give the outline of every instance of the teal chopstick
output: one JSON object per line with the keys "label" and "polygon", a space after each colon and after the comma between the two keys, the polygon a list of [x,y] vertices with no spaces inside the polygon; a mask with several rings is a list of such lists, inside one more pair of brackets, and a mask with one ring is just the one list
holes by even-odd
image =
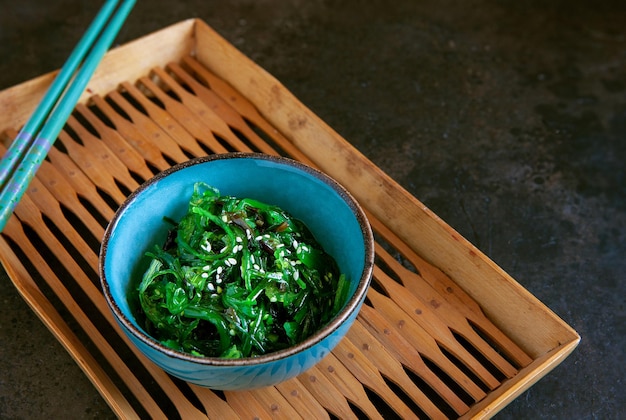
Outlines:
{"label": "teal chopstick", "polygon": [[0,190],[0,232],[2,231],[17,204],[23,195],[35,174],[66,122],[102,58],[112,43],[135,3],[135,0],[126,0],[119,7],[107,26],[91,49],[71,83],[67,88],[64,94],[57,103],[21,160],[20,165],[12,172],[12,176]]}
{"label": "teal chopstick", "polygon": [[79,67],[84,58],[102,29],[117,6],[118,0],[108,0],[103,6],[60,70],[58,74],[31,116],[12,143],[0,163],[0,189],[4,186],[23,157],[35,135],[48,116],[73,75]]}

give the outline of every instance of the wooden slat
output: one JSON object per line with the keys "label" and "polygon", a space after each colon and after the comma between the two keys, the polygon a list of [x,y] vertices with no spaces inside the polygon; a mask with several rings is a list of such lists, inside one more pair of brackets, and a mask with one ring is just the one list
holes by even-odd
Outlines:
{"label": "wooden slat", "polygon": [[422,379],[459,415],[467,412],[469,408],[467,404],[444,383],[442,379],[435,374],[424,362],[418,351],[408,343],[408,341],[395,331],[393,331],[392,327],[382,316],[378,311],[368,305],[364,305],[361,310],[361,314],[360,318],[363,324],[379,342],[380,341],[399,362]]}
{"label": "wooden slat", "polygon": [[[427,262],[413,251],[392,232],[375,218],[370,218],[375,230],[394,246],[402,257],[406,258],[418,272],[419,274],[414,273],[403,266],[382,247],[377,247],[377,254],[396,274],[402,281],[405,287],[417,296],[426,296],[431,295],[433,291],[426,289],[424,283],[428,284],[448,304],[444,307],[459,313],[474,324],[486,335],[499,345],[499,349],[514,361],[521,367],[527,366],[533,359],[512,340],[492,323],[485,315],[480,306],[444,273],[440,270]],[[439,303],[442,300],[436,299]]]}
{"label": "wooden slat", "polygon": [[[442,353],[436,338],[432,336],[417,323],[412,320],[407,314],[390,299],[371,289],[368,295],[374,306],[382,316],[386,318],[387,322],[411,344],[419,354],[435,363],[445,373],[452,378],[477,401],[485,397],[485,392],[475,383],[457,366]],[[498,380],[474,358],[464,352],[460,358],[461,362],[489,387],[494,390],[499,384]]]}
{"label": "wooden slat", "polygon": [[328,413],[324,408],[302,384],[297,380],[291,380],[277,384],[276,387],[287,400],[297,411],[304,419],[318,419],[322,420],[330,418]]}
{"label": "wooden slat", "polygon": [[[108,126],[105,122],[94,114],[92,110],[83,104],[80,104],[76,107],[75,114],[83,117],[86,121],[96,132],[98,137],[118,159],[124,163],[126,169],[120,172],[127,176],[129,171],[138,175],[145,180],[153,176],[153,174],[147,164],[147,160],[144,157],[146,152],[142,150],[137,150],[127,143],[119,132],[113,128]],[[92,137],[93,143],[96,139]]]}
{"label": "wooden slat", "polygon": [[124,84],[122,89],[132,98],[141,101],[140,105],[147,114],[147,116],[130,103],[130,99],[124,97],[120,91],[112,91],[106,96],[124,110],[139,127],[141,131],[152,133],[152,137],[159,137],[164,134],[171,137],[174,141],[178,143],[182,149],[189,153],[199,156],[205,153],[192,136],[171,117],[168,113],[146,98],[133,86],[128,84]]}
{"label": "wooden slat", "polygon": [[[74,358],[78,365],[85,373],[115,413],[130,419],[138,417],[133,408],[124,395],[101,366],[69,327],[56,309],[42,292],[20,261],[15,255],[7,242],[3,240],[0,243],[0,253],[4,265],[10,278],[19,278],[19,281],[14,281],[17,290],[42,321]],[[16,217],[11,217],[7,223],[5,228],[8,235],[19,240],[21,236],[21,226]],[[46,268],[45,261],[40,267]],[[127,379],[133,381],[133,376]],[[55,279],[52,275],[48,279]],[[157,411],[154,416],[159,417]],[[25,239],[22,243],[28,243]]]}
{"label": "wooden slat", "polygon": [[[207,87],[218,97],[228,104],[247,121],[251,123],[262,131],[275,142],[280,145],[287,155],[308,165],[313,165],[313,161],[292,144],[285,136],[268,122],[248,99],[223,80],[216,76],[191,56],[185,56],[182,64],[189,73],[195,77],[197,81]],[[199,93],[200,97],[203,98],[203,94]]]}
{"label": "wooden slat", "polygon": [[334,386],[330,380],[319,371],[319,367],[314,367],[302,374],[297,378],[305,389],[312,394],[329,413],[341,419],[357,419],[357,415],[353,411],[343,393]]}
{"label": "wooden slat", "polygon": [[176,143],[168,137],[156,138],[149,133],[144,131],[135,123],[124,118],[114,110],[112,106],[99,96],[94,96],[92,99],[93,103],[106,117],[112,121],[116,129],[125,139],[130,144],[138,151],[142,153],[144,158],[148,162],[160,170],[164,170],[172,166],[165,158],[166,156],[175,161],[182,161],[187,158]]}
{"label": "wooden slat", "polygon": [[380,373],[374,366],[355,345],[348,340],[344,340],[333,352],[338,359],[354,377],[366,387],[370,389],[375,389],[379,392],[381,397],[393,410],[396,414],[405,419],[417,418],[417,416],[397,394],[391,390]]}
{"label": "wooden slat", "polygon": [[173,99],[164,92],[150,78],[142,77],[139,85],[143,90],[148,92],[164,105],[166,111],[193,136],[204,143],[214,153],[225,153],[229,151],[223,144],[221,144],[215,136],[211,126],[194,114],[183,104]]}

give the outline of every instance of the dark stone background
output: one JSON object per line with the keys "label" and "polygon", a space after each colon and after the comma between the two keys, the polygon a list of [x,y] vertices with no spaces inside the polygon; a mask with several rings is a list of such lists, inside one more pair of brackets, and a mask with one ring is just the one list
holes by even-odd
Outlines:
{"label": "dark stone background", "polygon": [[[502,411],[497,418],[549,418],[618,419],[626,410],[624,393],[626,204],[626,12],[626,1],[536,0],[419,1],[299,0],[174,1],[140,0],[117,40],[120,44],[192,16],[201,18],[276,77],[317,114],[455,229],[471,241],[580,333],[583,339],[575,352],[556,369]],[[107,418],[113,414],[70,357],[24,303],[2,271],[0,278],[0,418]],[[0,90],[60,67],[102,3],[83,0],[0,0]]]}

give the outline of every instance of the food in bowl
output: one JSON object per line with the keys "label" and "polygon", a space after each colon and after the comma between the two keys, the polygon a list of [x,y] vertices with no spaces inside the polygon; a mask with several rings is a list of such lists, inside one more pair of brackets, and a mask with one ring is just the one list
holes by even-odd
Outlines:
{"label": "food in bowl", "polygon": [[[374,243],[371,228],[361,207],[345,188],[324,173],[291,159],[257,153],[227,153],[194,158],[159,173],[136,189],[118,209],[106,229],[101,245],[99,267],[101,283],[105,298],[129,345],[134,346],[141,354],[173,376],[194,384],[220,390],[246,390],[276,384],[301,374],[324,358],[343,338],[357,317],[370,284],[374,262]],[[166,243],[171,226],[163,221],[164,215],[176,221],[182,220],[189,208],[189,202],[198,181],[214,187],[223,195],[246,198],[276,205],[303,223],[326,252],[332,256],[345,280],[345,297],[329,320],[309,336],[284,348],[251,357],[230,358],[198,355],[168,347],[151,335],[139,317],[138,299],[132,297],[152,260],[145,254],[154,250],[154,245]]]}
{"label": "food in bowl", "polygon": [[199,356],[235,358],[252,357],[292,346],[307,338],[333,317],[345,303],[347,291],[347,279],[340,273],[336,262],[321,246],[304,223],[279,207],[253,199],[221,195],[218,189],[202,182],[196,182],[190,199],[188,211],[178,223],[166,218],[172,226],[164,244],[157,244],[147,253],[151,261],[137,290],[132,290],[130,299],[138,298],[141,310],[136,316],[144,321],[145,330],[167,347]]}

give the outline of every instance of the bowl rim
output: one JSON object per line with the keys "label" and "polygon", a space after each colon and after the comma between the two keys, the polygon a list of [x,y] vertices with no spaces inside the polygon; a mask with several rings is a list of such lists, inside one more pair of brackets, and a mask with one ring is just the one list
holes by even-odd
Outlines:
{"label": "bowl rim", "polygon": [[[375,255],[373,231],[364,210],[348,190],[324,172],[298,161],[286,157],[254,152],[229,152],[231,153],[215,154],[193,158],[174,165],[158,173],[143,183],[127,197],[119,207],[106,227],[100,249],[98,266],[101,285],[106,301],[117,319],[133,336],[149,347],[172,358],[209,366],[236,367],[258,365],[287,358],[310,348],[327,338],[359,309],[364,300],[372,279]],[[364,266],[355,291],[342,310],[338,313],[325,325],[309,337],[294,346],[257,356],[233,359],[220,357],[198,356],[166,347],[141,329],[136,327],[121,310],[113,298],[105,272],[105,264],[110,239],[120,218],[132,202],[145,190],[155,183],[171,174],[192,166],[226,159],[249,159],[264,160],[291,167],[308,173],[332,188],[348,205],[358,222],[364,242],[365,250]]]}

